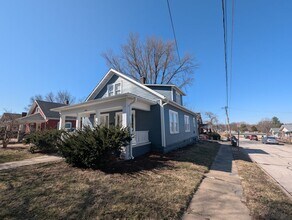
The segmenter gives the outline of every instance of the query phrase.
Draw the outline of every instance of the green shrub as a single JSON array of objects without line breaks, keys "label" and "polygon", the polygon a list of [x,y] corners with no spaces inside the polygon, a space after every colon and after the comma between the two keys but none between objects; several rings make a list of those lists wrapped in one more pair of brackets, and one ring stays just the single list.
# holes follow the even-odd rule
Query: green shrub
[{"label": "green shrub", "polygon": [[72,134],[67,134],[64,138],[61,145],[59,147],[60,152],[65,158],[68,163],[78,167],[82,167],[95,168],[103,166],[115,159],[119,156],[121,151],[122,147],[128,145],[131,140],[130,134],[126,128],[121,128],[112,126],[108,128],[101,126],[97,126],[92,129],[86,126],[83,130],[78,130]]},{"label": "green shrub", "polygon": [[62,130],[51,129],[53,130],[49,130],[37,131],[32,133],[24,137],[24,143],[29,144],[33,144],[30,149],[30,152],[33,153],[38,150],[39,151],[47,153],[53,153],[58,151],[58,146],[61,142],[61,136],[66,132]]}]

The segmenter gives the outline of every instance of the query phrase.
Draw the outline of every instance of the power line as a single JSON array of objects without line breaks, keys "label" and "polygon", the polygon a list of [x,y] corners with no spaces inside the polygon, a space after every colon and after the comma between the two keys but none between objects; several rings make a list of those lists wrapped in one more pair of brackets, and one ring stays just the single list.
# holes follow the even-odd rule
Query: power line
[{"label": "power line", "polygon": [[231,102],[232,83],[232,79],[233,67],[233,43],[234,27],[234,14],[235,2],[236,1],[232,0],[232,20],[231,24],[232,22],[231,33],[231,41],[230,58],[230,81],[229,86],[230,84],[229,89],[230,87],[229,96],[229,106]]},{"label": "power line", "polygon": [[228,88],[228,73],[227,56],[227,35],[226,31],[227,29],[226,25],[225,12],[224,0],[222,0],[222,9],[223,17],[222,15],[223,21],[223,25],[224,41],[224,52],[225,74],[226,91],[226,106],[228,109],[228,95],[229,97],[228,93],[229,89]]},{"label": "power line", "polygon": [[175,32],[174,24],[173,21],[170,7],[169,0],[167,0],[168,9],[171,23],[172,27],[172,29],[174,37],[176,48],[179,61],[180,63],[181,61],[179,52],[177,40]]}]

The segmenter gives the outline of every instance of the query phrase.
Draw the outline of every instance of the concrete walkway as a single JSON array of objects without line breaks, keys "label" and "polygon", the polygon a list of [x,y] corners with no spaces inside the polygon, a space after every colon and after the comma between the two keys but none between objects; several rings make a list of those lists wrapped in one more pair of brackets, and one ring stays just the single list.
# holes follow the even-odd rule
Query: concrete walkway
[{"label": "concrete walkway", "polygon": [[64,159],[63,158],[56,156],[51,156],[45,155],[47,156],[41,156],[24,160],[11,162],[4,163],[0,164],[0,170],[3,170],[15,168],[23,166],[36,164],[50,162],[60,161]]},{"label": "concrete walkway", "polygon": [[183,217],[184,220],[195,219],[231,219],[242,220],[251,219],[248,208],[246,206],[243,202],[242,188],[239,176],[238,175],[236,165],[233,158],[231,147],[227,145],[222,145],[212,165],[210,172],[206,176],[193,198],[187,211]]}]

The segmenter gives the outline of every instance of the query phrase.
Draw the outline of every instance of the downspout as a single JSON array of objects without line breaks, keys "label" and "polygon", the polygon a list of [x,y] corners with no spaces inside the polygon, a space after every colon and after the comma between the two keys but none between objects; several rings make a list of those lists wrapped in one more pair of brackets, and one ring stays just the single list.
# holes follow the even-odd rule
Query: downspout
[{"label": "downspout", "polygon": [[166,145],[165,130],[165,123],[164,110],[164,106],[169,103],[168,102],[166,99],[166,101],[163,105],[163,100],[159,100],[160,109],[161,121],[161,130],[162,146],[165,147]]},{"label": "downspout", "polygon": [[[135,97],[133,101],[130,103],[129,102],[130,117],[130,121],[129,119],[130,123],[130,134],[132,137],[132,131],[131,127],[132,121],[132,103],[133,105],[136,101],[137,103],[137,97]],[[132,140],[129,145],[129,150],[130,156],[129,154],[130,158],[130,159],[134,159],[132,152]]]}]

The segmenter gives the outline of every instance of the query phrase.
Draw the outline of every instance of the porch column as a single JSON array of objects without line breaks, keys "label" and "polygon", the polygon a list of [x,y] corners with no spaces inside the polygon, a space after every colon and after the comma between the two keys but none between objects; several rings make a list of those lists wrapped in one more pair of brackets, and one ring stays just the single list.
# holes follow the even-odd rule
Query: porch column
[{"label": "porch column", "polygon": [[80,114],[77,113],[76,126],[76,130],[80,129],[80,123],[81,119]]},{"label": "porch column", "polygon": [[61,114],[59,122],[59,130],[66,128],[65,127],[65,122],[66,116],[63,114]]},{"label": "porch column", "polygon": [[98,110],[96,110],[95,113],[94,125],[96,126],[100,125],[100,111]]},{"label": "porch column", "polygon": [[[123,105],[122,118],[122,126],[123,128],[130,127],[131,123],[130,121],[131,119],[130,108],[131,110],[130,104],[129,106],[127,102],[126,102],[124,106]],[[124,159],[128,160],[131,159],[130,152],[131,142],[130,145],[126,146],[126,158]]]}]

